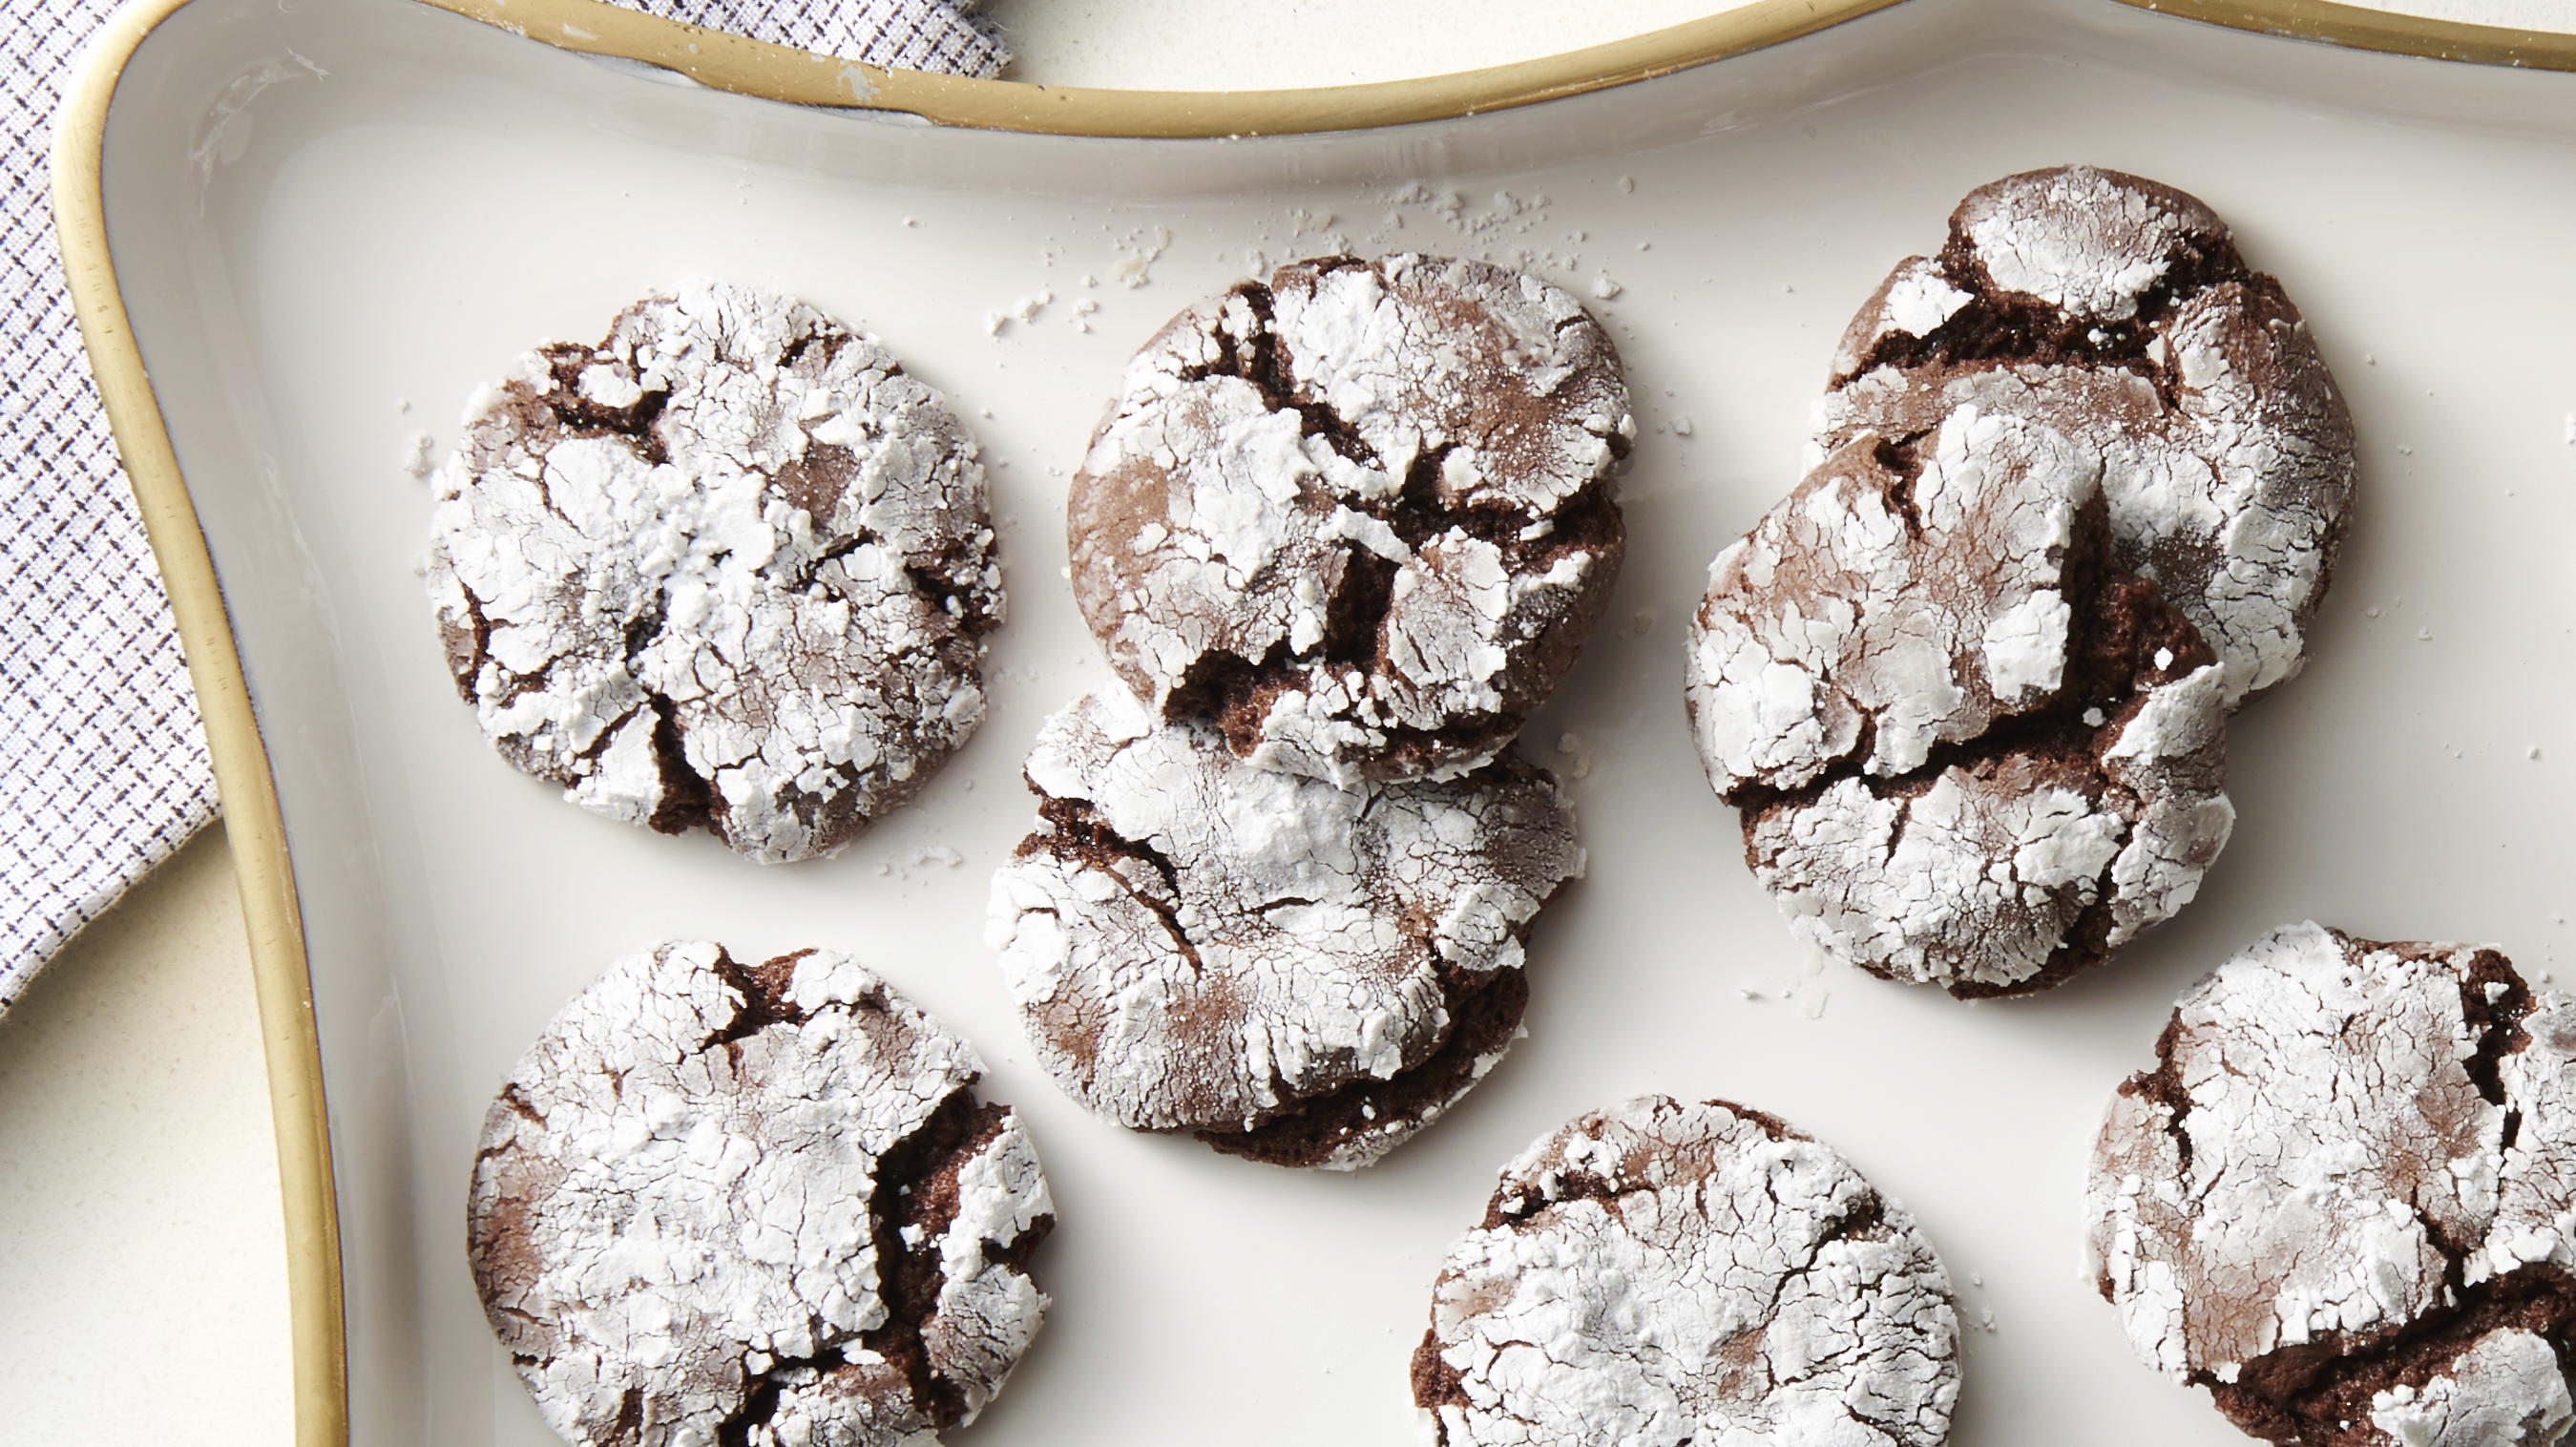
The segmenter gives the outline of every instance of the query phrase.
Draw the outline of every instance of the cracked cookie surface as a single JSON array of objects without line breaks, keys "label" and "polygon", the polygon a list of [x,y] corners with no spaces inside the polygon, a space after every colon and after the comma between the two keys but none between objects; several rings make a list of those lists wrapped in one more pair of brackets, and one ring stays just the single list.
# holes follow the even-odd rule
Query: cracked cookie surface
[{"label": "cracked cookie surface", "polygon": [[1511,755],[1450,781],[1359,782],[1350,787],[1245,766],[1210,727],[1157,724],[1141,702],[1112,685],[1069,706],[1047,721],[1025,770],[1041,802],[1038,827],[993,879],[988,932],[1033,1050],[1057,1083],[1087,1108],[1132,1130],[1191,1131],[1215,1149],[1277,1164],[1347,1170],[1371,1164],[1433,1120],[1492,1068],[1515,1038],[1527,996],[1524,943],[1539,908],[1584,867],[1569,807],[1549,776]]},{"label": "cracked cookie surface", "polygon": [[700,824],[751,859],[780,863],[832,852],[911,795],[984,716],[978,638],[1002,620],[1004,601],[976,445],[936,391],[909,375],[882,345],[779,293],[697,279],[627,309],[598,346],[546,345],[468,401],[464,442],[439,472],[426,576],[451,672],[498,752],[591,811],[674,834]]},{"label": "cracked cookie surface", "polygon": [[1585,1115],[1536,1143],[1504,1169],[1483,1223],[1454,1245],[1434,1286],[1431,1324],[1413,1358],[1413,1393],[1443,1447],[1642,1447],[1750,1443],[1776,1447],[1934,1447],[1945,1440],[1959,1384],[1957,1322],[1947,1272],[1904,1208],[1879,1194],[1837,1153],[1772,1117],[1721,1100],[1692,1105],[1653,1095]]},{"label": "cracked cookie surface", "polygon": [[469,1199],[469,1261],[490,1322],[551,1428],[584,1447],[931,1447],[938,1431],[972,1420],[999,1389],[1040,1325],[1048,1300],[1027,1275],[1028,1257],[1054,1224],[1048,1188],[1027,1132],[1008,1107],[978,1102],[971,1087],[983,1069],[970,1046],[849,957],[811,950],[744,967],[713,943],[673,942],[615,963],[559,1013],[515,1070],[487,1116]]},{"label": "cracked cookie surface", "polygon": [[2153,579],[2219,653],[2228,708],[2295,675],[2348,525],[2358,471],[2350,415],[2305,323],[2275,278],[2246,268],[2223,221],[2195,198],[2148,180],[2084,166],[2012,175],[1971,192],[1953,214],[1945,250],[1901,263],[1850,324],[1837,352],[1829,393],[1816,404],[1811,462],[1868,430],[1899,440],[1928,432],[1963,402],[2044,422],[2101,452],[2116,565]]},{"label": "cracked cookie surface", "polygon": [[1461,772],[1499,754],[1572,665],[1606,605],[1625,547],[1610,475],[1636,435],[1627,392],[1608,334],[1562,289],[1485,262],[1404,255],[1369,261],[1340,257],[1291,264],[1181,313],[1137,354],[1069,492],[1068,539],[1075,599],[1119,675],[1166,720],[1205,719],[1256,766],[1347,782]]},{"label": "cracked cookie surface", "polygon": [[2226,794],[2221,665],[2194,629],[2148,581],[2111,567],[2098,452],[2044,425],[1963,405],[1909,445],[1865,433],[1833,454],[1712,564],[1710,587],[1691,625],[1684,684],[1696,742],[1713,788],[1741,811],[1748,861],[1805,943],[1885,978],[1937,984],[1962,997],[2044,990],[2099,962],[2189,901],[2234,825]]},{"label": "cracked cookie surface", "polygon": [[2087,1255],[2139,1358],[2176,1382],[2207,1386],[2230,1419],[2251,1435],[2307,1447],[2475,1447],[2560,1442],[2576,1422],[2569,1386],[2576,1339],[2576,1000],[2555,991],[2535,997],[2502,954],[2463,945],[2370,943],[2307,922],[2270,933],[2185,992],[2157,1046],[2158,1067],[2130,1078],[2112,1101],[2094,1151],[2086,1192]]}]

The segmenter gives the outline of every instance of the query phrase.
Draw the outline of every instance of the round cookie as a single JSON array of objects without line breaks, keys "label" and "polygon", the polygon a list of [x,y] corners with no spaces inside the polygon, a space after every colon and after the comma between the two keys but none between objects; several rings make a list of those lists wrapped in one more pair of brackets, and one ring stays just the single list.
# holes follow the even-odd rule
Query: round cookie
[{"label": "round cookie", "polygon": [[1695,739],[1714,789],[1741,812],[1749,862],[1802,941],[1887,979],[1939,984],[1958,997],[2029,993],[2063,982],[2185,905],[2230,833],[2220,669],[2209,647],[2149,581],[2110,566],[2099,453],[2043,425],[1966,404],[1928,435],[1902,445],[1867,433],[1834,453],[1712,564],[1710,587],[1691,625],[1684,680]]},{"label": "round cookie", "polygon": [[1441,1447],[1611,1447],[1615,1444],[1762,1444],[1766,1447],[1934,1447],[1946,1439],[1959,1384],[1959,1332],[1947,1273],[1903,1206],[1880,1195],[1837,1153],[1770,1116],[1722,1101],[1691,1105],[1652,1095],[1583,1116],[1536,1143],[1504,1169],[1483,1223],[1453,1246],[1434,1286],[1431,1324],[1412,1360],[1413,1393]]},{"label": "round cookie", "polygon": [[1076,702],[1046,722],[1025,770],[1041,820],[993,881],[988,932],[1037,1057],[1062,1088],[1092,1111],[1133,1130],[1190,1131],[1217,1150],[1282,1165],[1348,1170],[1371,1164],[1441,1114],[1499,1060],[1517,1034],[1526,999],[1524,940],[1540,907],[1584,866],[1569,807],[1549,776],[1511,755],[1450,781],[1334,784],[1245,766],[1210,727],[1156,724],[1140,701],[1112,686]]},{"label": "round cookie", "polygon": [[1607,335],[1564,290],[1484,262],[1403,255],[1372,261],[1338,257],[1292,264],[1182,312],[1140,350],[1069,491],[1068,536],[1075,599],[1120,676],[1166,720],[1205,719],[1256,766],[1348,782],[1459,773],[1499,754],[1572,665],[1607,603],[1625,545],[1610,475],[1636,433],[1617,357]]},{"label": "round cookie", "polygon": [[2012,175],[1971,192],[1952,215],[1946,249],[1902,262],[1853,320],[1838,349],[1829,393],[1816,405],[1812,462],[1866,431],[1901,439],[1923,434],[1963,403],[2041,421],[2101,452],[2116,566],[2152,578],[2219,653],[2228,708],[2295,675],[2349,523],[2357,470],[2351,417],[2305,323],[2275,278],[2246,268],[2223,221],[2194,198],[2151,181],[2084,166]]},{"label": "round cookie", "polygon": [[1029,1343],[1049,1302],[1027,1275],[1026,1260],[1054,1223],[1047,1185],[1020,1119],[972,1093],[982,1067],[969,1045],[848,957],[811,950],[744,967],[711,943],[667,943],[615,963],[558,1014],[513,1072],[486,1118],[468,1205],[469,1262],[489,1320],[551,1428],[579,1446],[914,1447],[981,1412]]},{"label": "round cookie", "polygon": [[2576,999],[2553,992],[2535,997],[2500,953],[2454,944],[2374,944],[2308,923],[2274,930],[2186,991],[2157,1045],[2158,1065],[2129,1079],[2112,1101],[2093,1155],[2086,1195],[2088,1257],[2139,1358],[2176,1382],[2206,1385],[2228,1417],[2250,1435],[2305,1447],[2479,1447],[2560,1442],[2576,1422],[2569,1369],[2576,1347]]},{"label": "round cookie", "polygon": [[941,398],[876,342],[779,293],[697,279],[622,312],[601,344],[543,346],[468,402],[463,443],[438,474],[427,578],[450,668],[496,750],[587,809],[672,834],[702,824],[742,855],[769,863],[833,852],[912,794],[983,718],[978,638],[1001,621],[1004,603],[976,445]]}]

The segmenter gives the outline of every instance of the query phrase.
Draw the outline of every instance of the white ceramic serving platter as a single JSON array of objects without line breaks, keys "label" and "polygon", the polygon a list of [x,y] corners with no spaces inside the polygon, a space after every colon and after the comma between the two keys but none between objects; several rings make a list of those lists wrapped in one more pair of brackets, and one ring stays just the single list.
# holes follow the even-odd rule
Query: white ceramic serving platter
[{"label": "white ceramic serving platter", "polygon": [[[966,1443],[1397,1443],[1415,1438],[1406,1371],[1443,1249],[1479,1216],[1499,1164],[1577,1111],[1648,1090],[1753,1103],[1818,1134],[1914,1210],[1952,1272],[1968,1333],[1958,1445],[2238,1442],[2205,1400],[2140,1368],[2080,1268],[2077,1214],[2084,1155],[2107,1093],[2144,1062],[2176,992],[2264,928],[2310,916],[2373,937],[2495,941],[2533,974],[2552,970],[2576,901],[2576,353],[2576,77],[2339,51],[2080,0],[1920,0],[1778,47],[1660,79],[1489,116],[1369,132],[1240,141],[1091,140],[966,131],[742,98],[560,51],[405,0],[197,0],[152,32],[123,72],[103,150],[107,229],[122,293],[217,567],[277,781],[310,950],[343,1235],[352,1439],[363,1445],[551,1442],[481,1320],[462,1257],[464,1185],[488,1096],[547,1017],[611,958],[662,936],[716,937],[751,958],[807,944],[851,948],[984,1051],[988,1093],[1027,1114],[1051,1172],[1061,1223],[1036,1265],[1056,1304],[1038,1345]],[[1592,297],[1622,344],[1644,431],[1624,489],[1631,548],[1609,625],[1523,745],[1568,774],[1592,866],[1537,926],[1527,1040],[1449,1119],[1357,1176],[1286,1173],[1092,1120],[1032,1066],[982,934],[987,878],[1033,817],[1017,767],[1045,714],[1108,677],[1061,580],[1063,484],[1132,347],[1186,302],[1281,258],[1339,248],[1461,252],[1524,262]],[[1958,195],[2008,171],[2076,159],[2143,173],[2205,197],[2304,309],[2350,399],[2365,457],[2360,512],[2305,675],[2237,720],[2230,741],[2239,829],[2195,906],[2109,967],[2040,999],[1973,1006],[1833,968],[1810,977],[1695,764],[1678,695],[1683,626],[1712,555],[1794,482],[1805,416],[1842,323],[1898,257],[1935,248]],[[497,760],[451,689],[416,574],[431,497],[398,463],[415,430],[449,444],[461,399],[537,340],[594,338],[624,302],[690,272],[781,286],[877,333],[973,418],[990,463],[1013,614],[993,641],[988,722],[918,799],[836,859],[774,869],[588,816]]]}]

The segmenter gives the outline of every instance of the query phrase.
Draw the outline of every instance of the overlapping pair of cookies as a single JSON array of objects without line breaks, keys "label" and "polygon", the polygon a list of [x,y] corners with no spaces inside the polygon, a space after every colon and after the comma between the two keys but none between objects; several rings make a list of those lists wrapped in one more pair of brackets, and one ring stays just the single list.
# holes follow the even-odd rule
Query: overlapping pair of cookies
[{"label": "overlapping pair of cookies", "polygon": [[[1287,1166],[1363,1167],[1423,1127],[1490,1070],[1519,1030],[1524,940],[1536,912],[1583,865],[1566,799],[1510,748],[1604,611],[1624,542],[1610,478],[1635,432],[1609,339],[1562,290],[1482,263],[1409,256],[1301,263],[1184,312],[1138,354],[1068,500],[1074,595],[1122,679],[1052,717],[1026,767],[1040,823],[994,881],[990,932],[1038,1057],[1062,1087],[1106,1118]],[[2139,179],[2074,168],[2006,178],[1963,201],[1942,255],[1900,264],[1844,338],[1806,479],[1717,561],[1689,643],[1689,715],[1713,784],[1742,813],[1750,861],[1804,941],[1869,971],[1977,997],[2048,988],[2186,904],[2227,837],[2225,716],[2295,673],[2350,512],[2351,424],[2295,310],[2197,201]],[[505,753],[591,807],[669,830],[702,823],[754,858],[828,853],[910,792],[982,715],[974,640],[1002,614],[972,442],[881,348],[781,299],[706,284],[631,311],[605,346],[545,352],[483,403],[484,423],[445,478],[432,578],[458,679]],[[968,1419],[1007,1374],[1045,1305],[1024,1269],[1052,1209],[1017,1118],[972,1099],[972,1050],[839,955],[740,966],[711,946],[668,946],[620,964],[561,1015],[494,1107],[474,1191],[477,1284],[553,1424],[576,1442],[898,1442]],[[2576,1323],[2576,1003],[2534,997],[2493,952],[2360,943],[2308,926],[2276,933],[2196,987],[2106,1123],[2086,1208],[2103,1287],[2150,1364],[2211,1387],[2240,1426],[2283,1443],[2554,1441],[2576,1416],[2556,1354]],[[1485,1222],[1452,1250],[1412,1375],[1442,1442],[1939,1443],[1957,1391],[1957,1327],[1947,1275],[1910,1218],[1827,1148],[1757,1110],[1650,1098],[1581,1117],[1507,1167]]]}]

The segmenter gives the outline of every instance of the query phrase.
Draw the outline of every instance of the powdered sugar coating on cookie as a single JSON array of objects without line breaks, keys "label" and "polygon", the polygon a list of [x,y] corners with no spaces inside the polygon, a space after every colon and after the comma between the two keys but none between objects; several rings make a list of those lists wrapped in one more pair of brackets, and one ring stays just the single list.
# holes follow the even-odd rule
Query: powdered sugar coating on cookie
[{"label": "powdered sugar coating on cookie", "polygon": [[1887,468],[1874,437],[1856,442],[1813,471],[1748,534],[1716,557],[1685,660],[1685,689],[1703,759],[1717,792],[1802,789],[1838,764],[1885,778],[1924,766],[1935,746],[1977,738],[2001,718],[2059,693],[2073,641],[2067,576],[2080,518],[2098,507],[2099,457],[2050,429],[1970,407],[1945,418],[1909,486]]},{"label": "powdered sugar coating on cookie", "polygon": [[1405,255],[1295,263],[1183,312],[1138,353],[1069,493],[1068,534],[1076,599],[1120,676],[1166,720],[1207,719],[1254,765],[1344,782],[1461,772],[1497,755],[1573,662],[1606,602],[1625,544],[1609,476],[1636,431],[1616,355],[1604,331],[1562,289],[1485,262]]},{"label": "powdered sugar coating on cookie", "polygon": [[883,346],[778,293],[699,279],[628,309],[598,347],[552,345],[530,353],[468,403],[465,441],[439,472],[427,577],[452,673],[497,750],[589,810],[672,833],[703,823],[742,855],[772,863],[832,852],[912,793],[983,717],[977,638],[1001,621],[1003,599],[976,445],[936,392],[908,374]]},{"label": "powdered sugar coating on cookie", "polygon": [[1712,787],[1742,810],[1749,862],[1803,941],[1872,973],[1976,996],[2044,989],[2103,959],[2189,902],[2234,825],[2225,793],[2222,679],[2214,655],[2148,582],[2107,571],[2098,454],[2047,427],[1969,406],[1952,413],[1924,444],[1904,448],[1866,434],[1833,455],[1715,562],[1686,656],[1686,698]]},{"label": "powdered sugar coating on cookie", "polygon": [[1812,462],[1866,431],[1903,439],[1929,430],[1962,404],[2043,421],[2100,452],[2117,566],[2153,578],[2220,653],[2228,708],[2296,674],[2349,521],[2357,469],[2350,416],[2304,322],[2275,279],[2246,268],[2219,217],[2182,192],[2114,172],[2071,166],[2009,177],[1972,192],[1952,216],[1950,245],[1937,257],[1905,260],[1854,319],[1837,352],[1831,389],[1816,406]]},{"label": "powdered sugar coating on cookie", "polygon": [[1245,766],[1207,727],[1156,724],[1140,702],[1113,686],[1082,699],[1048,720],[1025,770],[1042,803],[1039,826],[993,880],[988,931],[1034,1051],[1058,1084],[1088,1108],[1132,1130],[1191,1130],[1219,1149],[1281,1164],[1351,1169],[1370,1164],[1434,1119],[1488,1071],[1513,1040],[1526,999],[1524,940],[1540,907],[1584,865],[1567,804],[1547,776],[1512,757],[1450,781],[1334,784]]},{"label": "powdered sugar coating on cookie", "polygon": [[1958,1330],[1948,1275],[1905,1209],[1877,1192],[1838,1154],[1770,1117],[1722,1101],[1696,1105],[1647,1096],[1577,1118],[1505,1167],[1483,1224],[1454,1245],[1434,1287],[1431,1325],[1414,1357],[1413,1390],[1441,1447],[1608,1447],[1612,1444],[1761,1443],[1769,1447],[1933,1447],[1945,1440],[1958,1388]]},{"label": "powdered sugar coating on cookie", "polygon": [[2088,1253],[2139,1357],[2176,1381],[2209,1385],[2228,1416],[2258,1437],[2336,1447],[2557,1441],[2576,1420],[2562,1358],[2576,1339],[2576,1000],[2552,992],[2535,1000],[2501,954],[2464,946],[2370,943],[2305,923],[2273,931],[2187,991],[2158,1047],[2159,1067],[2131,1079],[2113,1101],[2096,1148],[2086,1196]]},{"label": "powdered sugar coating on cookie", "polygon": [[983,1069],[969,1046],[847,956],[811,951],[745,969],[711,943],[669,943],[616,963],[560,1013],[517,1068],[487,1117],[468,1208],[471,1263],[489,1318],[550,1426],[572,1443],[649,1447],[740,1441],[764,1447],[919,1447],[982,1410],[1038,1329],[1048,1302],[1026,1274],[1026,1257],[1053,1224],[1049,1190],[1026,1132],[1007,1107],[977,1104],[970,1088]]}]

